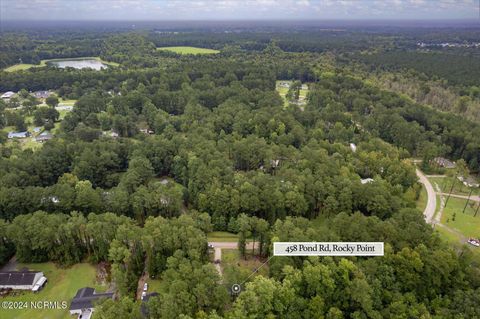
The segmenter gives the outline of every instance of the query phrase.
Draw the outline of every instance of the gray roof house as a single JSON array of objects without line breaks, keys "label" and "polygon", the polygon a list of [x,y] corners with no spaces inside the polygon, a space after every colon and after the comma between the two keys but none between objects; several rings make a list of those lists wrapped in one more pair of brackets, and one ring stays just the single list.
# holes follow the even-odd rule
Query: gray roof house
[{"label": "gray roof house", "polygon": [[150,299],[150,298],[159,296],[160,295],[156,292],[151,292],[153,293],[146,294],[145,297],[143,297],[140,310],[143,317],[147,318],[149,314],[147,304]]},{"label": "gray roof house", "polygon": [[37,91],[33,93],[33,95],[35,98],[44,99],[50,96],[50,92],[48,91]]},{"label": "gray roof house", "polygon": [[78,318],[86,319],[90,319],[94,310],[95,303],[102,299],[113,299],[113,293],[95,293],[95,289],[90,287],[85,287],[78,290],[70,305],[69,311],[71,315],[78,314]]},{"label": "gray roof house", "polygon": [[10,132],[8,133],[8,137],[9,139],[16,138],[25,138],[30,136],[30,133],[27,131],[23,131],[25,132]]},{"label": "gray roof house", "polygon": [[19,271],[0,272],[0,289],[30,290],[35,292],[42,288],[47,281],[47,279],[42,272],[36,271],[31,271],[24,269]]},{"label": "gray roof house", "polygon": [[53,136],[50,132],[46,131],[44,131],[35,138],[36,142],[43,142],[49,140],[53,138]]}]

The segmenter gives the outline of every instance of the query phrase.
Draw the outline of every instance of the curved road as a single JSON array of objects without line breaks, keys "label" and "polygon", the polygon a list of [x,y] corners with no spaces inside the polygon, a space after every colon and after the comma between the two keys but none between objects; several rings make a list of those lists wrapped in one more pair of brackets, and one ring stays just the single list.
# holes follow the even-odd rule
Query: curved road
[{"label": "curved road", "polygon": [[418,177],[420,182],[425,186],[427,193],[427,198],[428,196],[426,208],[423,213],[426,222],[431,224],[434,223],[433,217],[434,217],[436,209],[436,193],[432,185],[426,176],[418,169],[416,169],[416,173]]}]

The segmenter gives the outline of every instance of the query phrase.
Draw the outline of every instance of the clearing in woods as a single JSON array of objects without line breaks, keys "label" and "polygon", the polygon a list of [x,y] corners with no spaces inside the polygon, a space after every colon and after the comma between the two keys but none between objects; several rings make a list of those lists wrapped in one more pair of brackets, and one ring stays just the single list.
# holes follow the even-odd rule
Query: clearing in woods
[{"label": "clearing in woods", "polygon": [[166,51],[170,51],[174,52],[178,54],[216,54],[220,52],[219,50],[210,49],[206,48],[193,47],[189,46],[175,46],[173,47],[161,47],[157,48],[157,50]]}]

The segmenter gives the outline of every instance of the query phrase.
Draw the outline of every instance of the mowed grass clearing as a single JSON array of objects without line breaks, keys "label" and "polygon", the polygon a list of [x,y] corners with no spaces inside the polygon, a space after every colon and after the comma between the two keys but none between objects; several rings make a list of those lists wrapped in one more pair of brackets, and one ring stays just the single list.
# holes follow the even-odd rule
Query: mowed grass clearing
[{"label": "mowed grass clearing", "polygon": [[[463,210],[467,201],[463,199],[453,198],[455,197],[450,197],[446,207],[445,207],[442,215],[441,222],[445,225],[457,231],[462,234],[466,237],[473,237],[477,238],[480,237],[480,212],[475,218],[474,215],[477,205],[472,205],[473,201],[470,202],[465,211],[465,213],[462,213]],[[452,219],[455,212],[455,220]]]},{"label": "mowed grass clearing", "polygon": [[223,281],[229,289],[233,283],[242,283],[247,280],[253,280],[254,277],[261,275],[265,277],[269,277],[269,267],[268,263],[264,263],[266,259],[256,257],[252,256],[252,250],[246,250],[246,259],[241,256],[238,249],[222,249],[222,257],[221,266],[223,270]]},{"label": "mowed grass clearing", "polygon": [[107,287],[96,284],[96,267],[86,263],[77,264],[69,268],[60,268],[49,262],[50,263],[26,264],[19,264],[17,268],[20,269],[26,267],[32,270],[42,271],[48,280],[45,287],[37,293],[29,291],[19,292],[16,296],[11,295],[1,298],[0,301],[24,302],[39,301],[57,301],[59,302],[66,301],[67,305],[66,309],[36,309],[10,310],[0,309],[0,318],[5,319],[26,319],[37,318],[60,319],[72,318],[69,314],[68,309],[71,301],[78,289],[88,286],[94,288],[98,291],[105,291]]},{"label": "mowed grass clearing", "polygon": [[238,240],[238,235],[233,233],[220,231],[215,231],[207,234],[207,238],[209,242],[237,242]]},{"label": "mowed grass clearing", "polygon": [[474,263],[480,266],[480,248],[472,246],[468,244],[463,244],[462,239],[459,235],[444,227],[436,226],[435,228],[435,232],[450,245],[458,251],[462,251],[462,247],[468,247],[468,249],[472,254],[472,258]]},{"label": "mowed grass clearing", "polygon": [[195,54],[193,55],[202,54],[214,54],[221,53],[219,52],[221,51],[212,49],[195,47],[187,46],[174,46],[170,47],[158,47],[157,50],[162,51],[169,51],[174,52],[178,54]]}]

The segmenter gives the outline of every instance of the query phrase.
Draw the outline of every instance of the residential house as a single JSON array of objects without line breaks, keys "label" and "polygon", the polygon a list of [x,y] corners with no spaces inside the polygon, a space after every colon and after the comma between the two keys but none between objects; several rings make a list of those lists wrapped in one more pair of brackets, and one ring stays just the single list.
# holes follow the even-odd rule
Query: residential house
[{"label": "residential house", "polygon": [[468,177],[464,178],[463,176],[459,176],[458,179],[466,186],[472,188],[476,188],[480,187],[480,185],[476,180],[471,177]]},{"label": "residential house", "polygon": [[142,317],[148,318],[149,316],[147,304],[150,299],[150,298],[155,297],[160,295],[156,292],[152,292],[152,293],[147,294],[143,297],[140,309],[141,313],[144,316]]},{"label": "residential house", "polygon": [[441,167],[449,169],[455,168],[456,166],[457,165],[453,162],[445,158],[441,157],[437,157],[433,159],[434,163]]},{"label": "residential house", "polygon": [[35,138],[36,142],[38,142],[42,143],[53,138],[54,137],[50,132],[46,131],[44,131]]},{"label": "residential house", "polygon": [[0,289],[30,290],[35,292],[41,289],[47,281],[47,279],[42,272],[38,271],[29,271],[28,269],[24,269],[19,271],[0,272]]},{"label": "residential house", "polygon": [[95,289],[90,287],[85,287],[78,290],[70,305],[69,311],[71,315],[77,314],[78,318],[85,319],[90,319],[94,310],[95,305],[99,300],[104,299],[113,299],[113,293],[95,293]]},{"label": "residential house", "polygon": [[51,93],[48,91],[37,91],[33,93],[33,96],[36,98],[41,99],[45,99],[50,96]]},{"label": "residential house", "polygon": [[18,138],[25,138],[30,136],[30,133],[27,131],[23,131],[25,132],[10,132],[8,133],[8,137],[9,139]]}]

